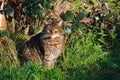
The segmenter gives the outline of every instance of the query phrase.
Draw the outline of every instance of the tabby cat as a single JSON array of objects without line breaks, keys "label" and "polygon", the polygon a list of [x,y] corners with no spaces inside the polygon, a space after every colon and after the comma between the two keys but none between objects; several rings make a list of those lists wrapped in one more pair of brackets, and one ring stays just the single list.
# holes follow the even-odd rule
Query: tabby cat
[{"label": "tabby cat", "polygon": [[45,67],[49,69],[54,67],[54,65],[57,59],[60,55],[62,51],[63,45],[64,37],[62,33],[61,26],[62,22],[58,22],[60,23],[49,24],[44,27],[42,31],[43,32],[41,32],[34,36],[29,40],[26,42],[25,43],[20,49],[19,52],[18,57],[20,60],[21,64],[22,64],[26,63],[30,61],[35,62],[43,63]]}]

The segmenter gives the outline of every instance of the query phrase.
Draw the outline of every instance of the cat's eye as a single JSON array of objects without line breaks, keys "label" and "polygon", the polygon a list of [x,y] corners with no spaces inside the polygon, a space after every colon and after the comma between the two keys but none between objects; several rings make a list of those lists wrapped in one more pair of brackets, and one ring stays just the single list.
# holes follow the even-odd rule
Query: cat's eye
[{"label": "cat's eye", "polygon": [[48,33],[52,33],[52,30],[47,30]]}]

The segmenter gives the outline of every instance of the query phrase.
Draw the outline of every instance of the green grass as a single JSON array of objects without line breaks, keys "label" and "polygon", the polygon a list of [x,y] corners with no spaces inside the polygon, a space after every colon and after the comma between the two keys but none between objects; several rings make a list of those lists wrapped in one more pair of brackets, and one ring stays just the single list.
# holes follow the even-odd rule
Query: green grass
[{"label": "green grass", "polygon": [[[99,32],[101,33],[101,34],[90,31],[88,33],[78,36],[79,32],[77,33],[74,32],[67,36],[68,39],[65,44],[66,44],[65,49],[64,47],[63,53],[59,59],[57,64],[54,69],[50,70],[45,69],[44,67],[39,64],[35,63],[31,63],[31,65],[27,66],[12,66],[16,64],[12,63],[10,64],[6,64],[5,66],[0,67],[0,80],[48,80],[46,79],[51,80],[118,80],[120,79],[119,77],[115,77],[114,79],[114,76],[118,74],[120,69],[120,58],[119,60],[120,54],[120,49],[119,48],[120,44],[118,39],[114,39],[115,43],[112,50],[103,50],[103,46],[100,43],[99,39],[104,33]],[[5,67],[8,66],[10,67]],[[103,41],[104,43],[104,40]]]}]

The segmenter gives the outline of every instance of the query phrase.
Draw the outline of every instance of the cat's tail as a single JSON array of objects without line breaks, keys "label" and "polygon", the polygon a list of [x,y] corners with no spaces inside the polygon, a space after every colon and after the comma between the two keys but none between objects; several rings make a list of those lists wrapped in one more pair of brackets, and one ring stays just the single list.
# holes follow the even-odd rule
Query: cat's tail
[{"label": "cat's tail", "polygon": [[38,40],[50,39],[51,38],[51,34],[45,32],[42,32],[38,33],[38,34],[33,37],[36,37],[40,39]]}]

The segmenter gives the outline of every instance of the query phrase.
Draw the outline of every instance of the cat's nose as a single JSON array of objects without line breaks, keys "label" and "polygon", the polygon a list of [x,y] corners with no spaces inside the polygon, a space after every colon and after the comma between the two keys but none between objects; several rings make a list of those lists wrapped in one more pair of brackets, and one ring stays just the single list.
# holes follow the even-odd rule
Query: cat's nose
[{"label": "cat's nose", "polygon": [[52,34],[57,34],[59,32],[55,31],[52,31]]}]

